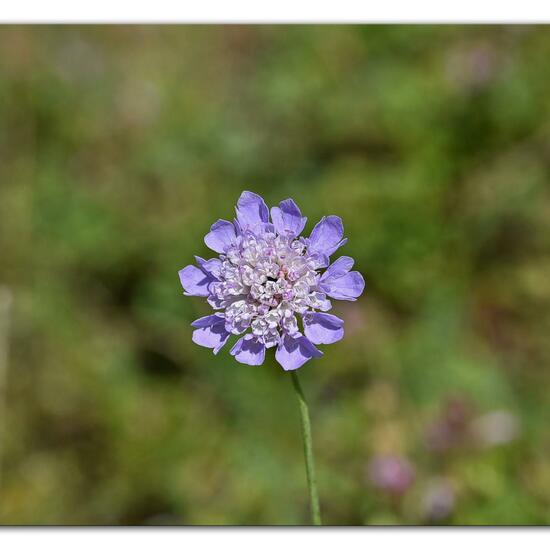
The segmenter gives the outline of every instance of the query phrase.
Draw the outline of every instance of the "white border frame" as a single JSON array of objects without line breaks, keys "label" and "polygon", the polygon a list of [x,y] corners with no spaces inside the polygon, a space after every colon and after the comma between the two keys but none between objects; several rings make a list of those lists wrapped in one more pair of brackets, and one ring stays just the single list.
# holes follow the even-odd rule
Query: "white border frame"
[{"label": "white border frame", "polygon": [[[550,3],[543,0],[497,1],[464,0],[452,3],[433,0],[385,0],[381,2],[369,2],[358,0],[339,0],[335,2],[303,2],[280,0],[269,4],[250,0],[204,0],[199,3],[179,2],[175,0],[159,0],[139,4],[125,0],[115,0],[78,3],[73,0],[19,0],[5,3],[0,9],[0,23],[198,23],[202,24],[235,23],[518,23],[550,23]],[[134,550],[147,550],[160,544],[163,550],[181,550],[184,542],[202,548],[216,547],[226,550],[270,549],[313,547],[317,550],[336,547],[369,549],[418,548],[425,550],[458,550],[493,547],[503,550],[525,546],[531,550],[548,548],[550,529],[481,529],[363,528],[283,529],[241,528],[169,528],[103,529],[0,528],[0,543],[7,548],[40,548],[46,550],[95,550],[123,545]]]},{"label": "white border frame", "polygon": [[148,550],[153,547],[169,550],[182,550],[187,544],[192,548],[222,548],[226,550],[274,550],[298,548],[302,550],[313,547],[317,550],[341,548],[348,550],[392,549],[453,550],[499,548],[499,550],[515,549],[519,547],[535,550],[548,548],[550,530],[532,528],[528,529],[442,528],[282,528],[150,528],[92,529],[88,528],[46,529],[8,529],[0,530],[0,543],[7,548],[14,549],[27,548],[49,550],[93,550],[109,548],[130,548],[134,550]]},{"label": "white border frame", "polygon": [[97,0],[93,2],[76,2],[72,0],[19,0],[13,3],[7,0],[0,9],[0,22],[17,23],[250,23],[440,23],[531,23],[550,22],[550,3],[543,0],[465,0],[444,2],[440,0],[386,0],[379,2],[364,0],[312,1],[280,0],[273,2],[259,2],[255,0],[203,0],[196,2],[181,0],[158,0],[146,2],[123,0]]}]

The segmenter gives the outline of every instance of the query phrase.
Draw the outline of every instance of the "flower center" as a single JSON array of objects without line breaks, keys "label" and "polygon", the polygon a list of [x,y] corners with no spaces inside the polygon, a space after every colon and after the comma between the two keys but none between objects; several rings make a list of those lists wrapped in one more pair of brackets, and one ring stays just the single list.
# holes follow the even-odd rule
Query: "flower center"
[{"label": "flower center", "polygon": [[248,232],[237,239],[237,243],[221,256],[222,263],[219,282],[213,283],[211,305],[217,309],[225,309],[226,329],[235,334],[239,334],[250,328],[255,336],[267,347],[275,346],[279,341],[282,333],[294,334],[298,333],[298,322],[295,314],[303,314],[314,308],[323,308],[327,298],[317,287],[319,276],[316,270],[318,263],[316,257],[308,253],[304,239],[294,239],[272,233],[266,233],[260,236]]}]

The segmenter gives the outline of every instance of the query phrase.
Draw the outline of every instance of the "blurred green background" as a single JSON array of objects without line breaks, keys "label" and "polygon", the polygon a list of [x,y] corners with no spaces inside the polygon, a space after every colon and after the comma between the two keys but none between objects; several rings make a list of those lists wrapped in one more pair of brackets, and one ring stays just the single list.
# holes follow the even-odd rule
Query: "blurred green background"
[{"label": "blurred green background", "polygon": [[550,524],[550,185],[550,30],[542,26],[394,26],[48,26],[0,27],[0,524],[299,524],[309,521],[298,409],[289,378],[271,358],[260,368],[239,365],[224,350],[217,356],[191,343],[191,321],[209,311],[202,299],[183,297],[176,272],[199,255],[210,257],[202,239],[215,219],[230,217],[241,190],[258,191],[270,205],[292,196],[309,218],[307,233],[325,213],[342,216],[349,242],[341,252],[353,256],[368,285],[357,303],[338,303],[333,311],[346,320],[346,337],[299,371],[310,402],[324,522],[332,524]]}]

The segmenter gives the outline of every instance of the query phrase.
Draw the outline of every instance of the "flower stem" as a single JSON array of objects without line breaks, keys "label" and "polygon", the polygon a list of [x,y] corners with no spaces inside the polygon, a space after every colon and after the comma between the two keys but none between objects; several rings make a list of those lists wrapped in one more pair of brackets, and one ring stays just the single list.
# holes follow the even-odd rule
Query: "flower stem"
[{"label": "flower stem", "polygon": [[314,525],[322,525],[320,511],[319,501],[316,478],[312,442],[311,427],[308,406],[296,372],[292,370],[291,375],[293,386],[298,398],[301,416],[306,470],[309,491],[312,521]]}]

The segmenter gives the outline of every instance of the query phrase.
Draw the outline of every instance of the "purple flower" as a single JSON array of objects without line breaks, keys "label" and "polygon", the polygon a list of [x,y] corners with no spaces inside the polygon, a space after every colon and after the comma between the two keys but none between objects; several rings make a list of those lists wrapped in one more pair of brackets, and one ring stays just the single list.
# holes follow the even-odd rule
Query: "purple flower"
[{"label": "purple flower", "polygon": [[205,297],[216,313],[194,321],[193,342],[212,349],[215,354],[222,348],[232,334],[243,335],[229,351],[239,363],[258,365],[264,362],[266,348],[276,347],[275,357],[285,370],[297,369],[310,359],[324,355],[314,345],[335,343],[344,336],[343,320],[327,312],[332,306],[330,299],[353,301],[364,291],[364,279],[358,271],[351,271],[354,260],[343,255],[330,265],[329,258],[336,250],[347,242],[343,237],[343,224],[338,216],[324,217],[314,228],[309,238],[300,237],[307,220],[293,200],[287,198],[269,212],[263,198],[245,190],[239,198],[236,209],[237,218],[233,223],[222,219],[216,222],[204,239],[207,246],[220,256],[209,261],[196,256],[197,266],[191,264],[178,272],[185,295]]}]

